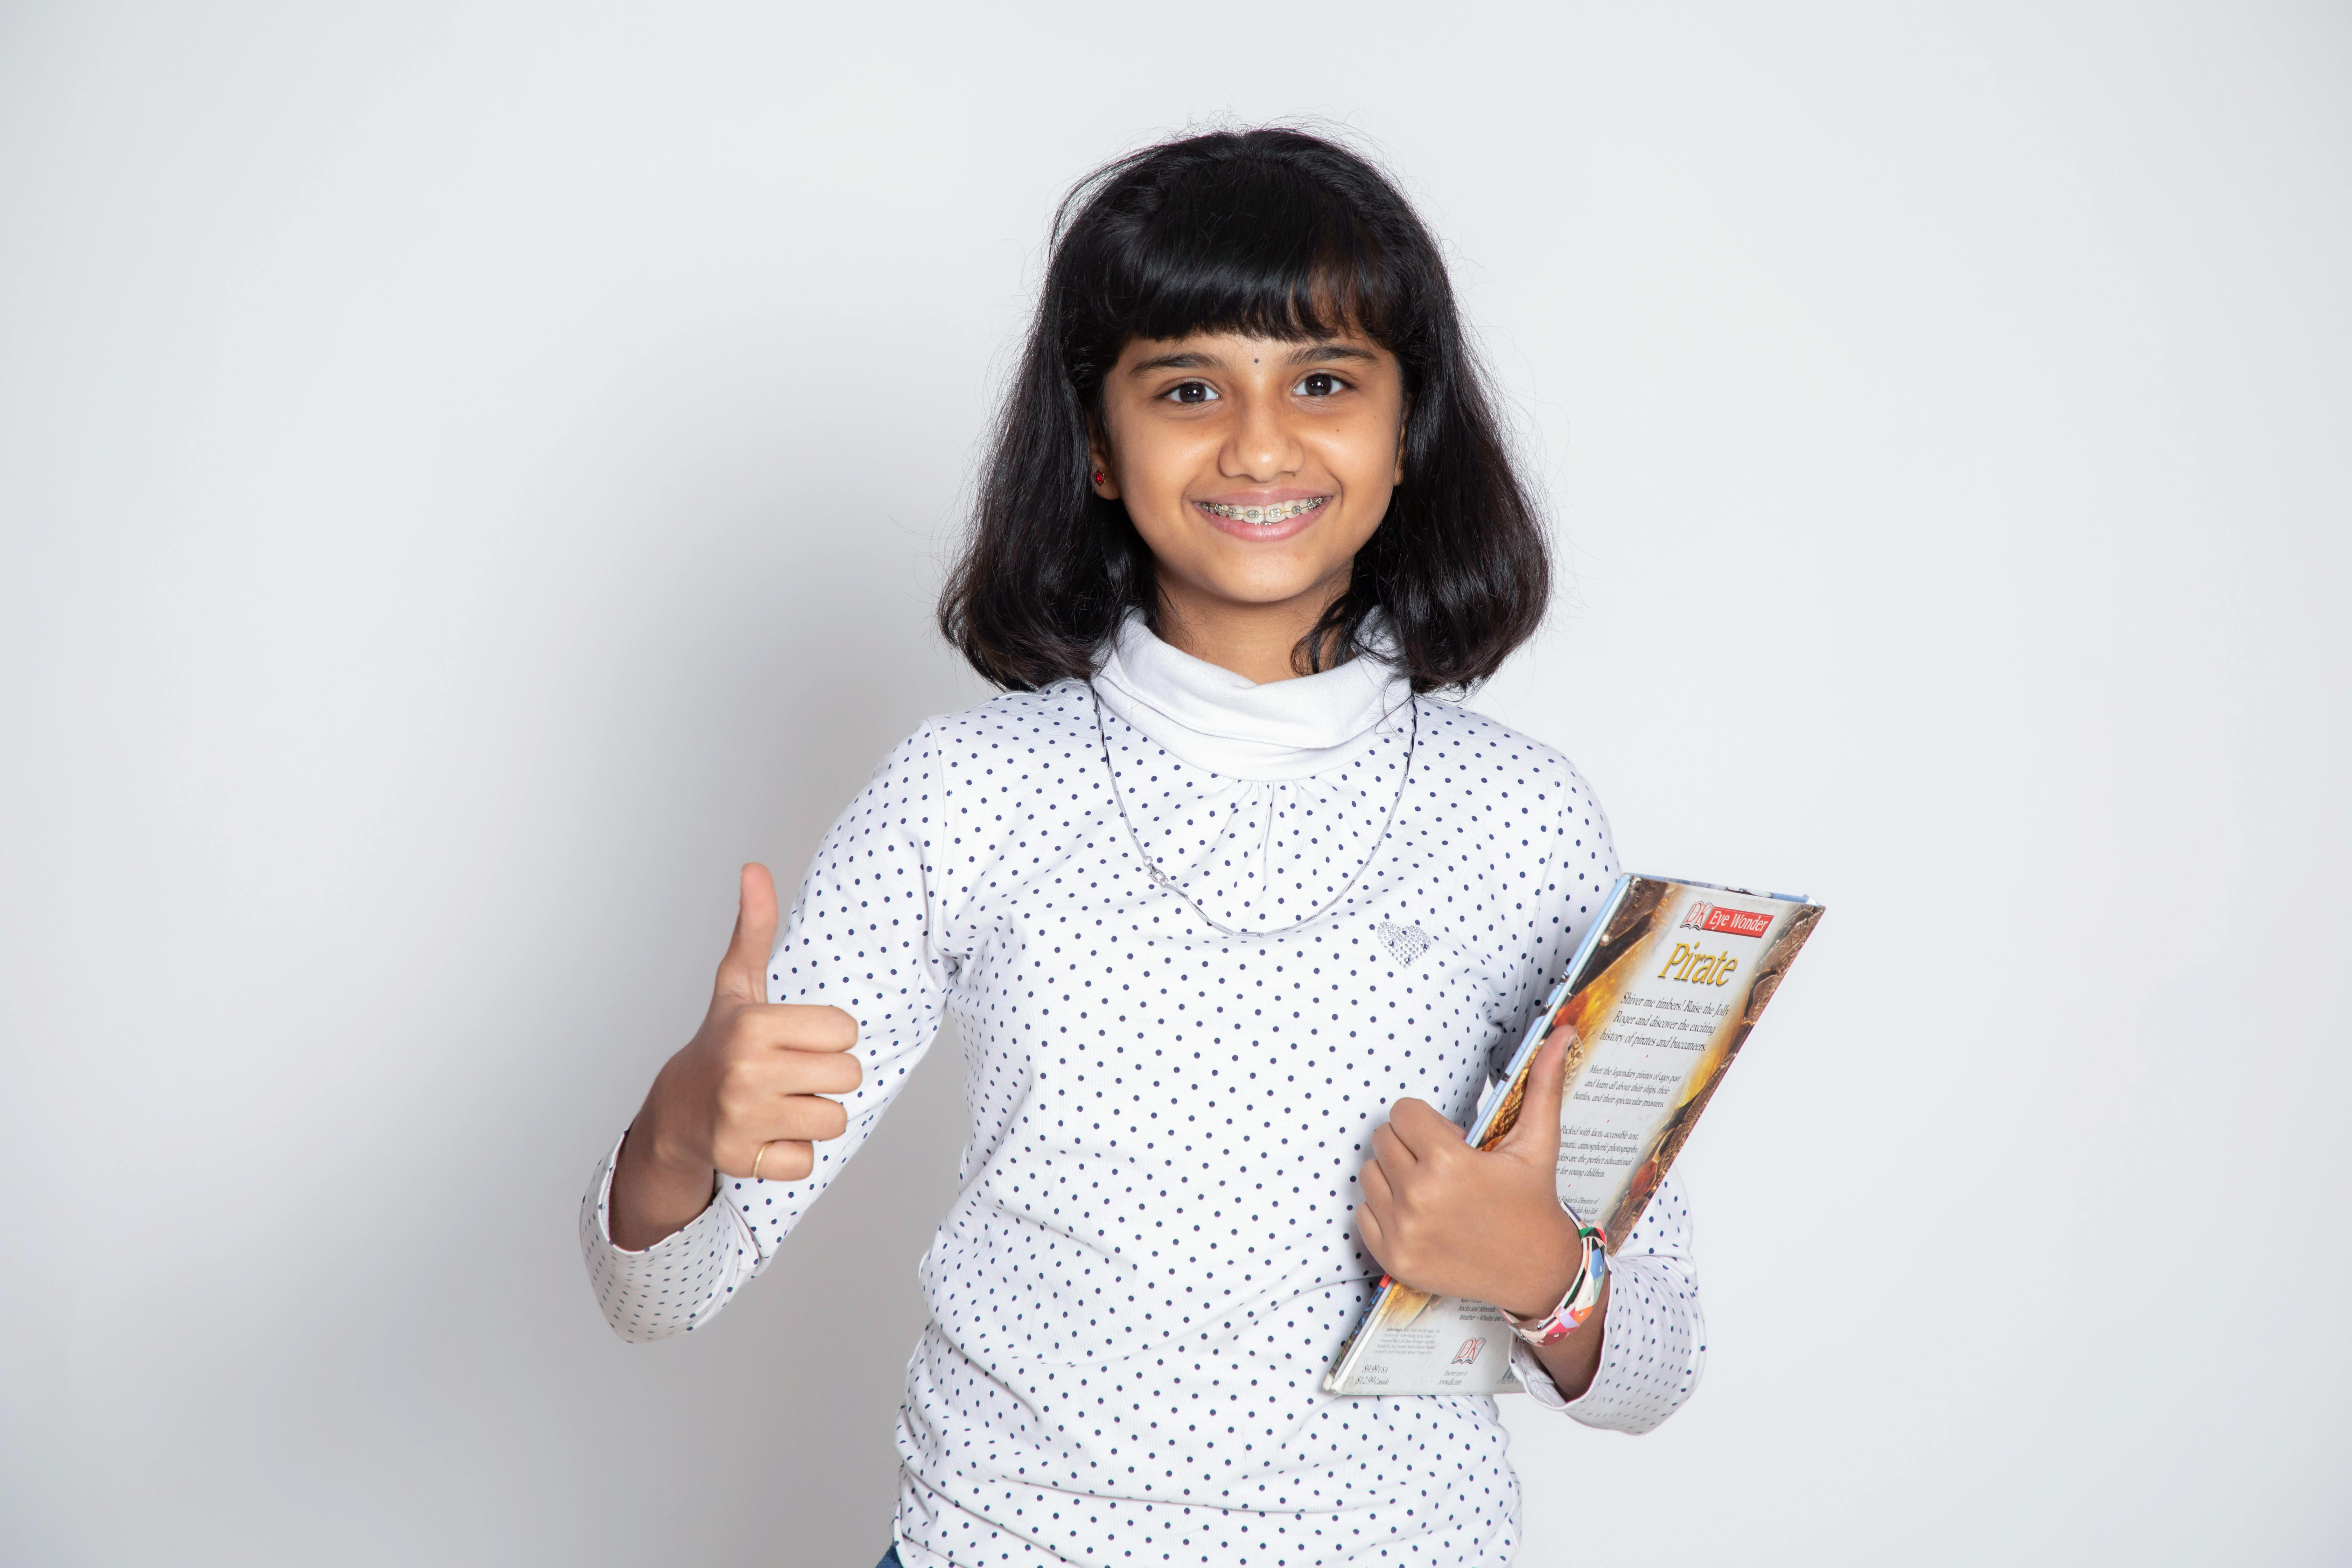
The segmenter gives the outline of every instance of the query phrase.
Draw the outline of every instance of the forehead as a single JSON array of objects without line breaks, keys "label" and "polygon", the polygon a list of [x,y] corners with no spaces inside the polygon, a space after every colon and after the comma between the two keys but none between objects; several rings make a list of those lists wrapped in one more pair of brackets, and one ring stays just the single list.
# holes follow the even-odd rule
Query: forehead
[{"label": "forehead", "polygon": [[1372,338],[1353,330],[1326,336],[1279,338],[1236,331],[1202,331],[1174,338],[1136,338],[1129,340],[1118,355],[1118,369],[1129,373],[1162,369],[1230,367],[1256,363],[1282,365],[1345,363],[1394,365],[1394,355]]}]

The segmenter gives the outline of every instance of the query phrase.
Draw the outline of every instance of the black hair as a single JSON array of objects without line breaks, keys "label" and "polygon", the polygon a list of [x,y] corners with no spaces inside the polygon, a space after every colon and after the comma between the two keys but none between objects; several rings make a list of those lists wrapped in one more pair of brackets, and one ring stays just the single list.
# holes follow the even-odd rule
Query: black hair
[{"label": "black hair", "polygon": [[1353,564],[1350,584],[1297,649],[1294,666],[1305,673],[1369,650],[1367,617],[1382,612],[1379,650],[1422,691],[1466,688],[1490,676],[1540,622],[1551,586],[1549,553],[1533,500],[1515,470],[1434,240],[1404,197],[1379,169],[1342,145],[1297,130],[1272,128],[1194,135],[1128,154],[1081,180],[1057,210],[1043,296],[979,483],[968,535],[939,602],[940,627],[980,673],[1000,687],[1025,689],[1090,675],[1130,610],[1159,616],[1153,559],[1120,502],[1097,497],[1089,484],[1089,430],[1100,417],[1103,382],[1128,342],[1224,331],[1298,342],[1360,331],[1398,357],[1407,404],[1401,486]]}]

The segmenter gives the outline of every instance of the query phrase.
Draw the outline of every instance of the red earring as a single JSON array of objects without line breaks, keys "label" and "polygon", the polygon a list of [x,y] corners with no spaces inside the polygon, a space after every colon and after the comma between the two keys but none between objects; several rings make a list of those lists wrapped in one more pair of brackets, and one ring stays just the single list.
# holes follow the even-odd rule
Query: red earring
[{"label": "red earring", "polygon": [[1105,475],[1102,469],[1096,469],[1093,474],[1093,482],[1097,485],[1103,484],[1105,479]]}]

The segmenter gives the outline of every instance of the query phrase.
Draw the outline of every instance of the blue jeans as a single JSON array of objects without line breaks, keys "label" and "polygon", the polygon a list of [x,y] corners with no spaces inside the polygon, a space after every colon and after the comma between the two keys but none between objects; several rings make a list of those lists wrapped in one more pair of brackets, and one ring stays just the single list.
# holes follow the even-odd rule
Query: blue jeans
[{"label": "blue jeans", "polygon": [[877,1564],[876,1568],[904,1568],[896,1551],[894,1542]]}]

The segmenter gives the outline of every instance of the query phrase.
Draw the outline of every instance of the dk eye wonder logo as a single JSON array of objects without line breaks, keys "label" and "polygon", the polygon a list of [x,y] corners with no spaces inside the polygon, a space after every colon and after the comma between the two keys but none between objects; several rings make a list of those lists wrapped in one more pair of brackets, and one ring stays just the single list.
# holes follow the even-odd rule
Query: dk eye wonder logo
[{"label": "dk eye wonder logo", "polygon": [[1720,932],[1750,937],[1762,937],[1775,919],[1770,914],[1744,911],[1698,901],[1690,906],[1680,924],[1680,928],[1709,932]]}]

